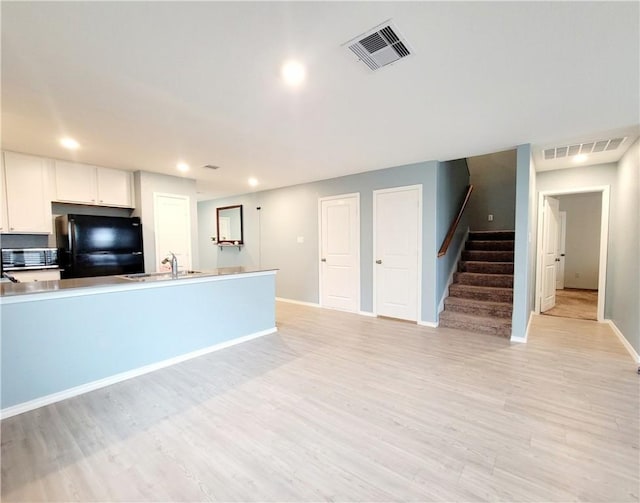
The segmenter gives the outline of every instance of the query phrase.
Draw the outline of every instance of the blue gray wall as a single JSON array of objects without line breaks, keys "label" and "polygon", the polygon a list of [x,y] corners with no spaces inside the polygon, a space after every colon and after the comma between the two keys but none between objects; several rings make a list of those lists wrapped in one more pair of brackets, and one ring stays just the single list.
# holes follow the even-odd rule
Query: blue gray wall
[{"label": "blue gray wall", "polygon": [[535,203],[536,175],[531,156],[531,148],[529,144],[518,146],[516,156],[516,194],[515,235],[513,311],[512,320],[512,337],[522,340],[526,339],[526,332],[529,319],[534,308],[535,268],[535,256],[533,252],[535,230]]},{"label": "blue gray wall", "polygon": [[[501,152],[467,158],[471,181],[474,186],[473,195],[468,206],[469,228],[474,231],[491,230],[513,230],[515,226],[515,199],[516,177],[516,149]],[[488,220],[488,214],[493,214],[493,221]]]},{"label": "blue gray wall", "polygon": [[636,351],[640,354],[640,214],[640,140],[636,140],[620,161],[618,165],[617,178],[617,197],[611,203],[613,233],[615,237],[615,245],[609,248],[611,269],[608,273],[608,288],[611,302],[607,307],[608,316],[623,334]]},{"label": "blue gray wall", "polygon": [[[439,162],[429,161],[304,184],[217,200],[200,202],[198,206],[198,215],[200,242],[200,268],[205,269],[235,265],[247,265],[278,268],[277,296],[312,303],[319,303],[318,292],[318,198],[350,193],[360,193],[361,311],[371,312],[373,308],[373,190],[420,184],[423,188],[422,297],[422,322],[435,323],[437,319],[437,305],[439,298],[437,274],[437,230],[438,223],[437,200],[444,197],[437,192]],[[210,239],[215,233],[215,208],[234,204],[243,204],[245,245],[240,251],[232,248],[219,249]]]},{"label": "blue gray wall", "polygon": [[184,280],[153,288],[128,290],[124,288],[119,291],[1,304],[1,405],[2,409],[183,355],[241,337],[258,333],[275,328],[274,274],[257,276],[237,276],[227,279],[196,283]]},{"label": "blue gray wall", "polygon": [[[457,215],[461,204],[465,198],[470,179],[469,172],[465,159],[439,163],[437,174],[437,206],[436,243],[439,249],[447,234],[450,226]],[[469,212],[467,208],[457,228],[446,255],[437,260],[437,304],[448,294],[448,280],[452,271],[457,265],[458,252],[461,246],[468,227]]]}]

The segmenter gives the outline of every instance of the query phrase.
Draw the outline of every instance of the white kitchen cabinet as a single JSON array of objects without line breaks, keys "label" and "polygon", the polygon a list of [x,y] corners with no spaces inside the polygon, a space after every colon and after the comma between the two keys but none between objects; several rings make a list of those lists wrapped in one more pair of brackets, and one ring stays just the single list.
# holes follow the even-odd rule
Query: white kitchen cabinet
[{"label": "white kitchen cabinet", "polygon": [[127,171],[98,167],[97,170],[97,189],[98,203],[102,205],[114,206],[133,207],[132,200],[132,173]]},{"label": "white kitchen cabinet", "polygon": [[51,200],[49,186],[49,169],[47,159],[10,152],[4,152],[4,191],[6,206],[6,213],[3,219],[8,227],[1,232],[8,233],[52,233],[52,223]]},{"label": "white kitchen cabinet", "polygon": [[62,202],[132,208],[133,204],[132,189],[132,174],[126,171],[63,161],[55,161],[56,191],[56,200]]},{"label": "white kitchen cabinet", "polygon": [[97,194],[96,183],[96,167],[82,164],[59,161],[55,161],[55,175],[56,197],[56,201],[86,204],[96,204]]}]

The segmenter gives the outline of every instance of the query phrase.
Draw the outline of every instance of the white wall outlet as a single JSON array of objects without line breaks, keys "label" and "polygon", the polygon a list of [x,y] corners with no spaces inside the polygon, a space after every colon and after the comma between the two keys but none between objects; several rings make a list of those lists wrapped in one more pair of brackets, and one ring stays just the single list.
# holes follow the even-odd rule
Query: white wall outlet
[{"label": "white wall outlet", "polygon": [[298,236],[297,239],[297,243],[300,244],[304,243],[304,237],[302,236]]},{"label": "white wall outlet", "polygon": [[494,217],[494,215],[493,214],[489,214],[488,217],[488,221],[493,221]]}]

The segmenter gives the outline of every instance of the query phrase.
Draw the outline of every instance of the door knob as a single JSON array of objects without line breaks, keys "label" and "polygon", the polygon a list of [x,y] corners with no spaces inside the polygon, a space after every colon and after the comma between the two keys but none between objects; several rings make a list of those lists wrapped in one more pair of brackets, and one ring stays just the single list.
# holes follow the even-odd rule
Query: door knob
[{"label": "door knob", "polygon": [[376,264],[382,264],[382,260],[378,259],[377,261],[376,259]]},{"label": "door knob", "polygon": [[322,262],[326,262],[326,258],[322,258],[321,261]]}]

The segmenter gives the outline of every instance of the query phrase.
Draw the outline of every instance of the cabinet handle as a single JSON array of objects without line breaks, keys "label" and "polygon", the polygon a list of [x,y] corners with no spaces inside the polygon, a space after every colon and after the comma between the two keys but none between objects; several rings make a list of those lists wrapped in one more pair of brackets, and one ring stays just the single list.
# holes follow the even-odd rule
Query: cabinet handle
[{"label": "cabinet handle", "polygon": [[382,260],[378,260],[380,259],[376,260],[376,264],[382,264]]},{"label": "cabinet handle", "polygon": [[10,230],[14,230],[14,227],[10,227]]},{"label": "cabinet handle", "polygon": [[99,202],[103,203],[101,202],[103,202],[102,198]]}]

